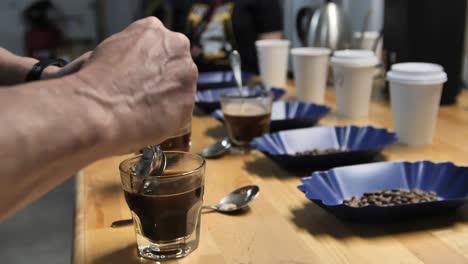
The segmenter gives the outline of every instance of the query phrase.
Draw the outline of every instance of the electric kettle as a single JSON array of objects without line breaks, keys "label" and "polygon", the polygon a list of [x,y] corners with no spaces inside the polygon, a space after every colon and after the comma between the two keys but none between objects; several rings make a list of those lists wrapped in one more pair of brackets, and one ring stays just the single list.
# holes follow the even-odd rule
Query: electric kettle
[{"label": "electric kettle", "polygon": [[306,6],[299,11],[296,18],[296,26],[299,37],[304,46],[321,47],[326,47],[335,50],[350,48],[352,39],[351,26],[347,15],[340,6],[330,0],[327,0],[325,5],[316,10]]}]

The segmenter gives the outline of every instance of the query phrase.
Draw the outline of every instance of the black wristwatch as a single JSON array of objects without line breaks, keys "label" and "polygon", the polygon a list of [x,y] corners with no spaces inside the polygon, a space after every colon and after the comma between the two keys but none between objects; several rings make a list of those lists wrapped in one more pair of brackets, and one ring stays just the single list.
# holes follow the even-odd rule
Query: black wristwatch
[{"label": "black wristwatch", "polygon": [[49,59],[43,60],[35,64],[27,75],[25,81],[28,82],[33,81],[40,80],[42,72],[49,66],[57,66],[62,67],[66,65],[67,63],[68,62],[64,60],[59,58],[57,59]]}]

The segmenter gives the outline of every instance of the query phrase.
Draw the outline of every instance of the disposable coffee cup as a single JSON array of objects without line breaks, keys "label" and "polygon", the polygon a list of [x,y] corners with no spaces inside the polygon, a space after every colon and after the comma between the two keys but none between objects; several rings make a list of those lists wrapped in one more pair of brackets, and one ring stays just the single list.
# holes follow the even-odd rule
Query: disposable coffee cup
[{"label": "disposable coffee cup", "polygon": [[298,99],[305,102],[316,103],[320,104],[324,102],[328,72],[329,56],[331,53],[331,49],[326,48],[305,47],[307,48],[297,48],[290,50],[293,58],[293,65],[296,90]]},{"label": "disposable coffee cup", "polygon": [[439,108],[443,85],[447,80],[447,76],[442,66],[436,64],[424,63],[402,63],[392,65],[391,69],[386,76],[390,84],[390,91],[393,121],[393,126],[400,141],[408,145],[415,146],[420,146],[432,144],[437,121],[437,116]]},{"label": "disposable coffee cup", "polygon": [[261,78],[264,85],[274,87],[284,87],[286,83],[287,77],[288,57],[289,51],[290,41],[286,40],[272,40],[260,40],[255,42],[257,50],[258,61],[260,72]]},{"label": "disposable coffee cup", "polygon": [[372,51],[364,50],[342,50],[340,51],[336,51],[331,59],[331,63],[333,68],[334,81],[336,90],[337,102],[337,111],[338,115],[352,118],[357,117],[364,117],[368,115],[375,69],[379,61]]}]

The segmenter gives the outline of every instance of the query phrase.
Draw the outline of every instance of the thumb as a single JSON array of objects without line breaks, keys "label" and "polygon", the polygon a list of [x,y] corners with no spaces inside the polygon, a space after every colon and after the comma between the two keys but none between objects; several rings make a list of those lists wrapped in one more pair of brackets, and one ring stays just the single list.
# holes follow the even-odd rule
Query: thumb
[{"label": "thumb", "polygon": [[92,55],[92,51],[88,51],[62,68],[61,69],[58,74],[59,74],[59,77],[65,76],[76,72],[80,70],[82,67],[86,65],[89,59]]}]

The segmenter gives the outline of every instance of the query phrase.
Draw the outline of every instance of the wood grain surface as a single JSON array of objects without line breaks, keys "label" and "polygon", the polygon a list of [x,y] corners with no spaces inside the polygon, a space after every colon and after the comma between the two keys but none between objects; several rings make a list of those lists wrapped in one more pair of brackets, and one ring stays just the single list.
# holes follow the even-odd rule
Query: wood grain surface
[{"label": "wood grain surface", "polygon": [[[237,215],[225,215],[217,213],[203,213],[201,225],[201,240],[199,248],[186,258],[165,263],[221,264],[226,263],[376,263],[468,263],[468,207],[462,207],[456,214],[382,225],[363,225],[347,223],[336,218],[306,199],[297,188],[302,176],[283,170],[259,152],[248,155],[230,155],[217,160],[207,160],[205,204],[215,204],[227,193],[238,187],[249,184],[260,185],[261,193],[257,200],[253,202],[248,211]],[[73,263],[101,264],[156,263],[137,257],[133,226],[117,229],[109,228],[113,221],[131,217],[121,189],[118,166],[125,157],[112,157],[97,162],[84,169],[82,175],[78,178]],[[434,144],[426,147],[408,147],[398,144],[385,149],[384,154],[387,160],[402,160],[413,161],[427,159],[435,161],[451,161],[461,165],[468,165],[468,93],[463,92],[457,105],[441,108]],[[320,125],[343,125],[347,124],[370,125],[392,129],[390,108],[387,102],[373,98],[368,118],[352,119],[341,118],[332,113],[321,121]],[[215,142],[226,134],[222,125],[212,117],[196,113],[193,120],[192,151],[198,153],[205,147]],[[335,97],[333,89],[328,89],[325,103],[335,109]],[[288,84],[288,93],[284,99],[294,99],[294,87]]]}]

